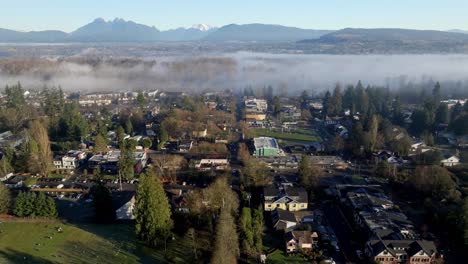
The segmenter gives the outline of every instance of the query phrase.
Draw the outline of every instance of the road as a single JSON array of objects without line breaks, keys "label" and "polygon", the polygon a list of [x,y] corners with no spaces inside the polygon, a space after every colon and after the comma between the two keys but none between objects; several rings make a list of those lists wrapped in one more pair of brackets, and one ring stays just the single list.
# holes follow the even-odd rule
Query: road
[{"label": "road", "polygon": [[360,262],[356,255],[356,250],[361,249],[356,245],[360,245],[355,241],[354,235],[353,237],[354,232],[352,226],[348,222],[338,206],[332,203],[328,203],[321,206],[330,225],[333,229],[338,240],[339,245],[343,258],[334,260],[338,263],[358,263]]}]

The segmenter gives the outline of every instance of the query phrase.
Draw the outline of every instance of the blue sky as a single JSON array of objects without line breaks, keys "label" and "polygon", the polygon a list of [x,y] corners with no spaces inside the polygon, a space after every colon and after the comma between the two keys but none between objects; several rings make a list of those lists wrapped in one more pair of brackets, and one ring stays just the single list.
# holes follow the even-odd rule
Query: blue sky
[{"label": "blue sky", "polygon": [[85,0],[0,0],[0,28],[5,28],[28,31],[33,30],[57,29],[69,32],[99,17],[106,19],[112,19],[118,17],[144,24],[155,26],[159,29],[168,29],[182,26],[187,27],[197,23],[204,23],[217,26],[233,23],[241,24],[250,23],[268,23],[316,29],[338,29],[346,27],[392,27],[422,29],[437,29],[441,30],[458,28],[468,30],[468,1],[464,0],[228,0]]}]

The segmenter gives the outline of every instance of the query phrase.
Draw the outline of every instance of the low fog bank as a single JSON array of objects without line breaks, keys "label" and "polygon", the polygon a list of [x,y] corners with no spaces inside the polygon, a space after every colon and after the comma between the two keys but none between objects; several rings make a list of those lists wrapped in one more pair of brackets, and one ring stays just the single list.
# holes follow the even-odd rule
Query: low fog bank
[{"label": "low fog bank", "polygon": [[291,94],[304,90],[314,93],[319,93],[326,89],[332,89],[337,82],[344,84],[354,84],[361,80],[366,84],[382,86],[398,89],[412,84],[416,85],[438,81],[466,91],[468,87],[468,55],[289,55],[240,52],[215,56],[180,56],[145,59],[119,59],[88,57],[73,57],[57,60],[36,59],[32,60],[22,59],[8,59],[0,60],[0,83],[2,87],[10,83],[20,82],[28,89],[40,88],[45,85],[52,86],[61,86],[64,90],[85,92],[102,91],[153,90],[191,91],[241,89],[250,86],[255,89],[270,85],[278,92]]}]

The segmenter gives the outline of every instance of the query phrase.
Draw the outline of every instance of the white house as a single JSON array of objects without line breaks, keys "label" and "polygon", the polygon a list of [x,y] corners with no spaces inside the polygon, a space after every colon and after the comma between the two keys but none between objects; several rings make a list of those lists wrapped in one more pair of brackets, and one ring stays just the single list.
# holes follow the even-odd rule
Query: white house
[{"label": "white house", "polygon": [[225,170],[228,168],[229,164],[229,163],[228,159],[201,159],[196,165],[195,163],[195,168],[199,170],[209,170],[213,168],[217,170]]},{"label": "white house", "polygon": [[72,151],[74,150],[70,151],[65,155],[63,156],[58,156],[54,159],[53,163],[55,168],[58,169],[62,169],[73,170],[77,168],[80,164],[86,157],[86,153],[82,151]]},{"label": "white house", "polygon": [[448,167],[455,166],[460,164],[460,160],[457,156],[453,155],[451,156],[446,158],[442,160],[441,161],[441,165]]},{"label": "white house", "polygon": [[119,220],[131,220],[135,219],[135,216],[133,212],[134,211],[135,201],[135,195],[132,193],[124,193],[120,194],[114,194],[114,203],[116,206],[116,219]]}]

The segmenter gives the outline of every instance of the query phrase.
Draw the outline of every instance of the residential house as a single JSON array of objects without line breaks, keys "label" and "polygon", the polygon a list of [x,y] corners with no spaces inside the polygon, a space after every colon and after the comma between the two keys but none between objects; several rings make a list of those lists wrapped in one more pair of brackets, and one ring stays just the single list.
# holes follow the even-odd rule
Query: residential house
[{"label": "residential house", "polygon": [[65,169],[66,170],[73,170],[80,166],[84,161],[86,157],[86,153],[83,151],[79,151],[71,150],[73,151],[69,151],[66,155],[60,156],[56,156],[54,159],[53,163],[55,168],[61,170]]},{"label": "residential house", "polygon": [[271,212],[271,216],[273,227],[278,231],[282,231],[287,232],[295,229],[297,224],[295,216],[292,212],[285,210],[283,210],[278,208],[272,211]]},{"label": "residential house", "polygon": [[14,148],[18,146],[26,140],[25,137],[17,135],[15,135],[10,131],[5,131],[7,132],[0,133],[0,147],[3,147]]},{"label": "residential house", "polygon": [[262,121],[266,119],[266,113],[268,106],[267,101],[262,99],[248,99],[244,101],[245,112],[245,116],[244,116],[247,121],[255,120],[256,121]]},{"label": "residential house", "polygon": [[195,164],[195,168],[200,171],[205,171],[213,169],[220,171],[223,171],[228,169],[229,167],[229,163],[228,159],[201,159],[200,161]]},{"label": "residential house", "polygon": [[393,264],[406,263],[410,264],[423,263],[433,263],[436,258],[437,251],[433,242],[424,240],[380,240],[372,240],[367,243],[365,251],[366,253],[372,260],[382,264]]},{"label": "residential house", "polygon": [[455,166],[460,164],[460,158],[455,155],[446,155],[442,161],[441,159],[441,165],[448,167]]},{"label": "residential house", "polygon": [[347,163],[339,156],[310,156],[309,158],[311,163],[314,165],[324,167],[328,167],[345,168],[347,167]]},{"label": "residential house", "polygon": [[194,137],[201,138],[205,138],[207,135],[207,128],[203,129],[205,130],[196,130],[192,132],[192,134]]},{"label": "residential house", "polygon": [[264,188],[264,211],[270,211],[274,210],[278,208],[284,210],[293,211],[306,210],[308,206],[308,197],[307,193],[305,189],[300,187],[290,187],[286,186],[278,188],[272,186]]},{"label": "residential house", "polygon": [[286,252],[288,253],[292,253],[297,252],[301,250],[311,250],[317,245],[318,241],[318,236],[317,232],[307,231],[290,231],[285,234],[285,238]]},{"label": "residential house", "polygon": [[135,216],[133,212],[134,211],[135,201],[135,192],[131,192],[129,191],[127,192],[115,192],[112,194],[112,198],[116,214],[116,219],[119,220],[131,220],[135,219]]}]

